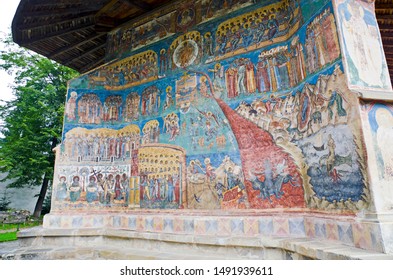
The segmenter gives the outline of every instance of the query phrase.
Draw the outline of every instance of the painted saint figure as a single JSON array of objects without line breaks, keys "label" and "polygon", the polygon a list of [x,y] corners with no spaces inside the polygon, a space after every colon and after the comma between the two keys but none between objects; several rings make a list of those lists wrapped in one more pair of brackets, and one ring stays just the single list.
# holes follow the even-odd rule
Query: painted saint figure
[{"label": "painted saint figure", "polygon": [[70,197],[70,201],[72,202],[76,202],[80,197],[81,191],[80,180],[79,176],[74,176],[73,179],[73,181],[70,187],[69,186]]},{"label": "painted saint figure", "polygon": [[210,31],[204,34],[204,55],[209,57],[214,55],[213,50],[213,42]]},{"label": "painted saint figure", "polygon": [[255,73],[253,64],[250,60],[246,60],[245,63],[246,72],[245,81],[247,92],[248,94],[252,94],[255,93],[256,89]]},{"label": "painted saint figure", "polygon": [[210,158],[206,158],[204,161],[205,165],[205,169],[206,181],[208,183],[212,182],[215,178],[216,176],[214,172],[214,167],[211,165]]},{"label": "painted saint figure", "polygon": [[269,19],[267,23],[268,34],[268,40],[272,41],[273,43],[273,39],[277,33],[279,29],[279,24],[274,14],[272,14]]},{"label": "painted saint figure", "polygon": [[340,52],[337,34],[336,30],[336,26],[333,14],[329,12],[329,15],[325,17],[324,21],[322,23],[323,28],[326,39],[328,53],[330,62],[331,62],[338,58],[340,54]]},{"label": "painted saint figure", "polygon": [[160,73],[163,74],[165,73],[168,68],[168,64],[166,51],[165,49],[161,49],[160,54]]},{"label": "painted saint figure", "polygon": [[175,198],[174,189],[174,183],[173,179],[171,175],[168,175],[167,185],[168,185],[167,197],[167,201],[169,202],[173,202]]},{"label": "painted saint figure", "polygon": [[94,176],[90,176],[89,180],[89,184],[87,186],[86,201],[89,203],[91,203],[97,200],[98,198],[98,189],[96,181],[96,179]]},{"label": "painted saint figure", "polygon": [[170,86],[169,85],[166,89],[166,96],[164,106],[164,110],[167,110],[168,109],[174,105],[174,102],[172,94],[172,87]]},{"label": "painted saint figure", "polygon": [[373,151],[375,154],[375,160],[379,179],[385,181],[391,181],[384,184],[391,190],[391,182],[393,179],[393,151],[391,147],[391,140],[393,136],[393,107],[391,102],[371,102],[370,103],[362,104],[362,110],[368,113],[368,122],[371,129],[373,144]]},{"label": "painted saint figure", "polygon": [[258,90],[260,93],[265,92],[269,92],[270,90],[270,82],[267,65],[267,61],[263,58],[259,58],[259,61],[257,65],[257,70],[256,81]]},{"label": "painted saint figure", "polygon": [[115,184],[114,188],[115,194],[115,198],[116,200],[120,200],[123,199],[122,192],[123,189],[122,188],[121,182],[120,181],[121,177],[119,174],[115,176]]},{"label": "painted saint figure", "polygon": [[234,67],[232,67],[227,70],[225,75],[226,77],[226,83],[228,95],[228,98],[233,98],[239,95],[238,88],[238,80],[237,69]]},{"label": "painted saint figure", "polygon": [[150,196],[149,187],[148,181],[146,176],[141,176],[140,183],[140,199],[141,201],[146,200],[150,200]]},{"label": "painted saint figure", "polygon": [[332,119],[334,114],[333,113],[333,107],[336,106],[337,115],[340,117],[348,115],[347,114],[347,113],[343,106],[343,99],[341,95],[337,92],[338,90],[337,88],[333,93],[332,90],[329,90],[329,93],[330,97],[329,102],[327,106],[329,113],[329,118]]},{"label": "painted saint figure", "polygon": [[67,195],[67,189],[66,178],[65,176],[61,176],[59,179],[60,181],[58,185],[57,186],[56,195],[56,199],[60,201],[62,201],[66,199]]},{"label": "painted saint figure", "polygon": [[121,178],[121,187],[122,189],[125,193],[125,204],[128,205],[130,198],[130,192],[129,181],[127,176],[124,172]]}]

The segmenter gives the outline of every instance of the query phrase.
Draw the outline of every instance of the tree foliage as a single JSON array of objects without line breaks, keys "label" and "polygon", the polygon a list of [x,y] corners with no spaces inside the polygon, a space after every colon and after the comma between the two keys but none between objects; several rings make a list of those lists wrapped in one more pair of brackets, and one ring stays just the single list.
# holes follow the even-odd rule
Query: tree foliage
[{"label": "tree foliage", "polygon": [[14,95],[14,99],[2,102],[0,106],[0,118],[2,122],[0,130],[2,135],[0,141],[0,171],[8,175],[1,181],[12,180],[8,187],[22,187],[42,185],[41,191],[37,202],[40,213],[45,195],[48,182],[52,179],[54,167],[54,154],[51,150],[60,142],[67,86],[67,81],[75,77],[78,73],[71,69],[54,62],[44,57],[19,47],[12,43],[11,38],[5,38],[2,43],[7,47],[0,52],[0,69],[4,70],[14,77],[12,88]]}]

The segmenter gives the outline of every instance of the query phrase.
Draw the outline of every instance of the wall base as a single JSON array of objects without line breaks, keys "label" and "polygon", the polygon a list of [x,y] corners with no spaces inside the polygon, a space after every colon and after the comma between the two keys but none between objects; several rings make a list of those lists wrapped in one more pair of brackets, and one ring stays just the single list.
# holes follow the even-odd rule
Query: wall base
[{"label": "wall base", "polygon": [[381,233],[381,224],[375,221],[361,220],[358,217],[317,213],[275,212],[237,212],[236,216],[223,213],[214,216],[199,212],[150,213],[141,211],[129,213],[91,214],[50,214],[45,216],[43,226],[19,232],[19,239],[13,248],[0,250],[1,259],[157,259],[331,259],[393,259],[393,254],[386,254],[384,242]]},{"label": "wall base", "polygon": [[20,232],[18,246],[8,250],[0,249],[0,259],[72,259],[76,260],[91,259],[97,260],[101,259],[124,260],[128,259],[151,260],[179,259],[212,260],[246,259],[285,260],[324,259],[334,260],[383,259],[393,259],[393,255],[389,255],[373,251],[354,248],[337,242],[321,241],[304,238],[277,238],[268,237],[264,238],[214,237],[170,234],[143,233],[121,230],[86,229],[72,230],[64,230],[46,229],[39,227]]}]

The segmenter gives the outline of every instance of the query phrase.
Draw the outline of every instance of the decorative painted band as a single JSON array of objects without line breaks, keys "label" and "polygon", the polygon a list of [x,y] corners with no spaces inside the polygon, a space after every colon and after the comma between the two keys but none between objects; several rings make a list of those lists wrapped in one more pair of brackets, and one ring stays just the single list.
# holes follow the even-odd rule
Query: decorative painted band
[{"label": "decorative painted band", "polygon": [[258,216],[254,215],[244,216],[229,216],[221,215],[211,216],[179,215],[159,213],[153,214],[125,214],[109,213],[104,215],[84,214],[52,214],[44,216],[44,228],[51,229],[113,229],[157,233],[169,233],[181,235],[228,237],[262,237],[305,238],[312,240],[323,240],[329,242],[335,242],[349,246],[374,251],[383,252],[383,247],[380,229],[377,223],[361,221],[352,216],[333,216],[311,214],[302,216],[294,214],[269,215]]}]

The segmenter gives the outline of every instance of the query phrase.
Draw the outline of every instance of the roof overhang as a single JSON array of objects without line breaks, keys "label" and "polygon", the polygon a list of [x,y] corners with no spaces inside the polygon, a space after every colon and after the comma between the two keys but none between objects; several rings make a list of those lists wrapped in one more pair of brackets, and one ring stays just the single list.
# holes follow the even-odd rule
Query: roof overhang
[{"label": "roof overhang", "polygon": [[92,69],[104,63],[107,34],[127,22],[138,19],[172,1],[169,0],[139,0],[135,1],[129,0],[21,0],[12,23],[12,30],[13,40],[21,46],[25,47],[82,73]]}]

